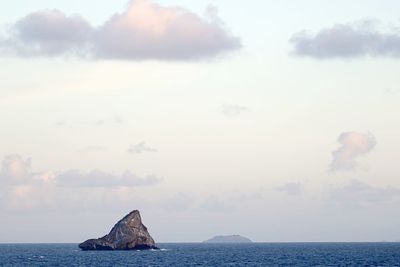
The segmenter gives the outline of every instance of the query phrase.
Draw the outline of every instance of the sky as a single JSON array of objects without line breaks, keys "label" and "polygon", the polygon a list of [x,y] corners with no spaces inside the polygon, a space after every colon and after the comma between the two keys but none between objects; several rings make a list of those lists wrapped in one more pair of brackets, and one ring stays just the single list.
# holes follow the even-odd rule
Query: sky
[{"label": "sky", "polygon": [[0,2],[0,243],[79,242],[106,234],[119,218],[137,208],[156,242],[190,242],[206,240],[215,235],[241,234],[257,242],[374,241],[400,241],[400,187],[398,161],[400,150],[400,93],[398,69],[400,61],[400,2],[392,0],[334,1],[325,0],[283,1],[257,0],[246,2],[235,0],[113,0],[41,0],[33,1],[16,0]]}]

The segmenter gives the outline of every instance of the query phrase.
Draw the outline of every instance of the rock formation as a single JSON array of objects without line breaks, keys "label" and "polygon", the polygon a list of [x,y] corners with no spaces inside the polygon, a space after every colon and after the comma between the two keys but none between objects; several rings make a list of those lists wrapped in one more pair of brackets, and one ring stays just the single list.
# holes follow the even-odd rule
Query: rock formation
[{"label": "rock formation", "polygon": [[208,240],[204,241],[204,243],[249,243],[253,242],[249,239],[245,237],[238,235],[230,235],[226,236],[216,236]]},{"label": "rock formation", "polygon": [[138,210],[134,210],[118,222],[112,229],[109,234],[103,237],[96,239],[90,239],[80,244],[79,247],[83,250],[135,250],[156,249],[155,243],[153,239],[150,235],[146,227],[142,223],[140,214]]}]

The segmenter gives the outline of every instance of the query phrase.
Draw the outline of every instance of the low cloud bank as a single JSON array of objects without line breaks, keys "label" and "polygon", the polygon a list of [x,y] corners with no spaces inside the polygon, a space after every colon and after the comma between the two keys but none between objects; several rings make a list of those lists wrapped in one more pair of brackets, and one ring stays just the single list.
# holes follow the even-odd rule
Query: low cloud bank
[{"label": "low cloud bank", "polygon": [[[71,202],[79,202],[86,203],[106,196],[113,193],[114,199],[124,194],[130,194],[131,190],[138,187],[158,185],[162,180],[155,176],[140,177],[127,170],[122,174],[115,174],[99,170],[95,170],[88,172],[84,172],[77,170],[68,170],[60,173],[56,173],[52,171],[45,171],[35,172],[31,171],[31,163],[30,159],[24,159],[20,156],[15,154],[7,156],[3,159],[0,172],[0,208],[15,210],[23,210],[41,207],[43,208],[56,206]],[[93,197],[88,199],[88,195]]]},{"label": "low cloud bank", "polygon": [[14,154],[7,156],[3,159],[0,177],[3,184],[10,185],[14,185],[25,184],[35,182],[36,184],[45,183],[52,183],[58,186],[81,187],[126,187],[151,185],[159,183],[162,180],[154,176],[140,177],[129,171],[125,171],[122,175],[117,175],[99,170],[93,170],[89,172],[84,172],[74,169],[68,170],[57,174],[51,171],[41,172],[33,172],[30,170],[31,164],[31,159],[24,159],[19,155]]}]

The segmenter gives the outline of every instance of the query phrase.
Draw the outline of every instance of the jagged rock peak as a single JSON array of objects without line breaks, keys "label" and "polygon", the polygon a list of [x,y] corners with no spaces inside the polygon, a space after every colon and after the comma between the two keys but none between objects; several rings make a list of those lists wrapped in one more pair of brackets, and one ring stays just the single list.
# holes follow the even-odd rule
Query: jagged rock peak
[{"label": "jagged rock peak", "polygon": [[156,249],[155,243],[153,239],[150,235],[147,229],[143,224],[141,218],[139,210],[134,210],[127,215],[122,219],[116,223],[114,227],[111,229],[110,233],[103,237],[96,239],[90,239],[80,244],[79,247],[83,250],[133,250]]}]

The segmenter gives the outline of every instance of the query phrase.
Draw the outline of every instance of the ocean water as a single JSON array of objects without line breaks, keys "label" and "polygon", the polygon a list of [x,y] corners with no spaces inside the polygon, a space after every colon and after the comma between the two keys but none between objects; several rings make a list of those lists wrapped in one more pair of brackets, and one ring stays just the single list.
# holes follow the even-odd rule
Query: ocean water
[{"label": "ocean water", "polygon": [[78,249],[77,244],[0,244],[0,266],[400,266],[400,243],[265,243],[243,244],[222,244],[224,245],[193,243],[189,244],[173,243],[157,244],[162,250],[146,251],[82,251]]}]

